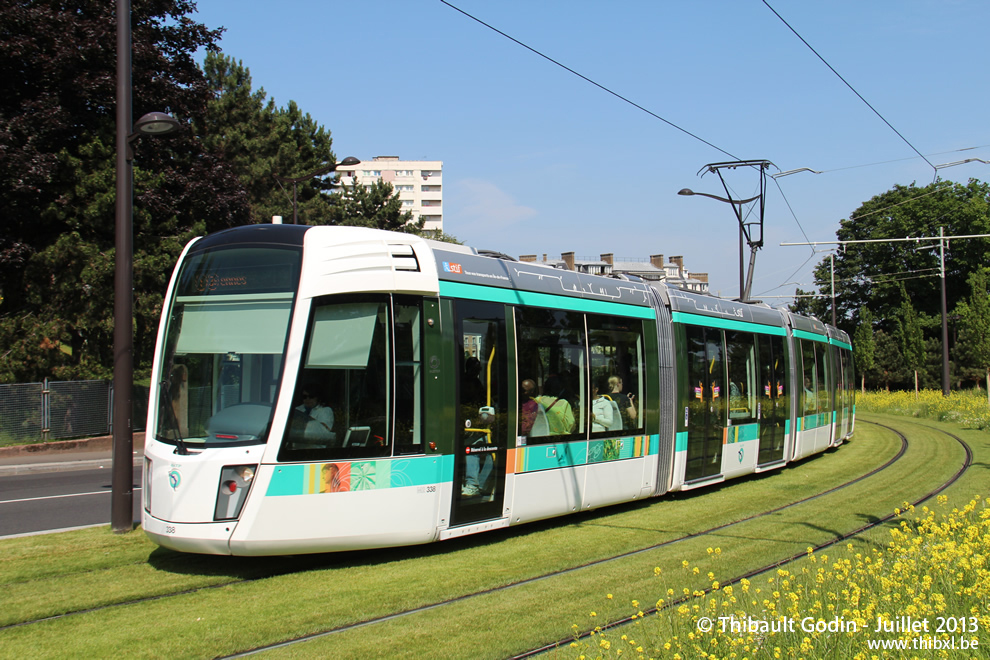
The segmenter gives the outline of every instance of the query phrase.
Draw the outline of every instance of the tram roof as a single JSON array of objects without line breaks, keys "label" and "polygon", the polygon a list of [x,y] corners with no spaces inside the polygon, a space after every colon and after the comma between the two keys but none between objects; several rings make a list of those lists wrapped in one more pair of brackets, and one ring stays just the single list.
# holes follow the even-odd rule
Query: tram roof
[{"label": "tram roof", "polygon": [[500,288],[649,307],[655,306],[653,293],[647,284],[629,279],[611,278],[555,268],[532,262],[521,262],[503,255],[489,256],[471,248],[429,241],[437,263],[438,276],[441,281]]},{"label": "tram roof", "polygon": [[766,306],[723,299],[667,287],[667,294],[669,298],[672,312],[721,319],[729,321],[745,322],[778,327],[784,327],[784,318],[780,311]]}]

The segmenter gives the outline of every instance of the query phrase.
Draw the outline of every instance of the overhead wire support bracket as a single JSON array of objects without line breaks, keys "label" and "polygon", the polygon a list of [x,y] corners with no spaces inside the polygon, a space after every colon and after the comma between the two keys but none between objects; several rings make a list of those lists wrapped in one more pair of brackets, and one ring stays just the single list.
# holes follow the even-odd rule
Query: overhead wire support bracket
[{"label": "overhead wire support bracket", "polygon": [[[742,281],[743,269],[742,243],[744,239],[750,250],[750,256],[744,284],[741,288],[740,299],[744,303],[750,300],[755,266],[756,252],[763,247],[767,171],[771,166],[776,167],[771,161],[762,159],[713,163],[707,164],[699,170],[698,175],[702,176],[709,172],[717,174],[725,192],[729,203],[735,213],[740,229],[740,277]],[[758,168],[760,175],[759,192],[757,196],[745,200],[733,198],[722,172],[727,169],[735,169],[741,167]],[[758,200],[759,213],[757,221],[748,221],[749,213],[743,214],[743,205]]]}]

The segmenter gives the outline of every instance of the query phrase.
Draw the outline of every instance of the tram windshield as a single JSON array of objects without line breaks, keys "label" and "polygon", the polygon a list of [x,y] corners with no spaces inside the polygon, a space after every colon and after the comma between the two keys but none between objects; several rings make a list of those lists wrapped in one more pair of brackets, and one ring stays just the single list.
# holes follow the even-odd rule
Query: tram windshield
[{"label": "tram windshield", "polygon": [[298,248],[233,246],[191,254],[183,262],[168,313],[158,397],[157,439],[170,443],[206,446],[265,443],[282,372],[282,364],[295,290],[298,284],[301,254]]}]

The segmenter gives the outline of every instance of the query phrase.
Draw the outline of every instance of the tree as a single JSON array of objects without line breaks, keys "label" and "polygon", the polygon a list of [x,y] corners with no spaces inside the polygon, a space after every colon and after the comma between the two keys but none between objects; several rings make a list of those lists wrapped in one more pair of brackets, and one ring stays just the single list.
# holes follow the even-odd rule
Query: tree
[{"label": "tree", "polygon": [[[287,108],[276,107],[274,99],[268,99],[264,89],[253,91],[250,70],[240,61],[216,52],[207,52],[203,70],[212,95],[202,121],[197,123],[197,130],[207,148],[219,154],[233,168],[247,195],[251,223],[269,223],[274,214],[292,218],[292,185],[278,182],[275,176],[296,177],[337,161],[333,151],[331,134],[308,114],[303,114],[294,101],[290,100]],[[338,178],[330,174],[297,184],[297,205],[300,224],[326,224],[334,198],[329,194]]]},{"label": "tree", "polygon": [[[7,382],[38,379],[106,377],[112,369],[112,322],[113,288],[116,17],[113,3],[79,0],[0,1],[0,201],[6,214],[0,228],[0,347],[0,380]],[[227,164],[186,130],[164,140],[136,140],[134,208],[135,364],[149,369],[163,292],[180,247],[192,236],[247,221],[246,196]],[[220,34],[186,18],[196,6],[185,0],[135,0],[132,7],[134,116],[161,109],[187,123],[203,115],[210,91],[192,56],[201,48],[213,49]]]},{"label": "tree", "polygon": [[821,319],[824,308],[824,303],[821,297],[814,295],[814,291],[806,291],[796,287],[795,294],[795,302],[791,307],[792,312]]},{"label": "tree", "polygon": [[345,187],[336,204],[332,207],[326,224],[371,227],[386,230],[418,234],[422,232],[425,220],[412,221],[412,214],[408,211],[402,212],[400,199],[394,195],[394,188],[390,183],[379,180],[368,186],[356,183]]},{"label": "tree", "polygon": [[954,315],[958,317],[957,325],[958,337],[953,353],[957,369],[957,374],[961,379],[972,382],[978,385],[985,378],[990,378],[990,292],[988,292],[988,281],[990,274],[986,268],[980,268],[972,273],[969,279],[970,296],[968,300],[960,301],[954,309]]},{"label": "tree", "polygon": [[866,373],[874,371],[875,363],[875,354],[876,348],[874,339],[873,316],[869,309],[864,307],[859,310],[859,318],[854,335],[853,342],[854,366],[861,374],[861,389],[865,392]]},{"label": "tree", "polygon": [[908,378],[913,374],[915,389],[918,390],[919,372],[925,367],[925,339],[920,320],[916,311],[910,300],[902,282],[901,287],[903,299],[897,316],[894,320],[894,335],[900,350],[902,364]]},{"label": "tree", "polygon": [[[847,244],[834,257],[837,291],[837,314],[840,326],[849,331],[855,310],[868,306],[873,312],[880,327],[890,333],[902,299],[900,286],[902,282],[921,319],[940,317],[939,255],[930,242],[887,242],[882,239],[914,237],[938,237],[942,227],[946,235],[990,234],[990,185],[972,179],[966,185],[939,180],[927,186],[897,186],[865,202],[846,219],[841,221],[837,236],[839,241],[876,240],[881,242]],[[946,280],[950,309],[962,296],[968,274],[985,263],[990,247],[990,239],[968,239],[953,242],[946,258]],[[820,291],[828,291],[831,284],[830,260],[825,259],[816,267],[815,278]]]},{"label": "tree", "polygon": [[903,362],[896,339],[891,335],[880,329],[874,331],[875,349],[875,359],[872,377],[879,383],[883,385],[884,389],[889,391],[892,383],[900,381],[903,376]]}]

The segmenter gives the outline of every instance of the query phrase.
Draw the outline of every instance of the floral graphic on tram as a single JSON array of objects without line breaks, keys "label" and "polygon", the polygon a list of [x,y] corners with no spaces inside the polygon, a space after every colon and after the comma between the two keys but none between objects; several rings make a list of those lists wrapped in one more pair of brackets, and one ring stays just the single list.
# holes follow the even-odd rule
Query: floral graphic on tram
[{"label": "floral graphic on tram", "polygon": [[268,496],[341,493],[415,486],[436,483],[438,478],[435,461],[425,459],[411,460],[398,460],[361,461],[305,464],[282,466],[273,476],[267,492]]}]

